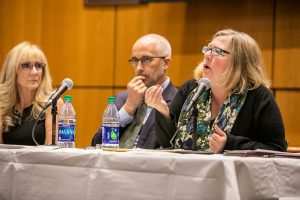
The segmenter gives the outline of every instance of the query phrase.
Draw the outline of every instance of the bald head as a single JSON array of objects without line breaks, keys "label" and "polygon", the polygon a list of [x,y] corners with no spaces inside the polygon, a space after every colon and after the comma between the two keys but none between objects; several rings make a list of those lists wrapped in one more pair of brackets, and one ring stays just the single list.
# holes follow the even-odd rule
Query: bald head
[{"label": "bald head", "polygon": [[137,45],[151,46],[153,45],[157,54],[157,56],[163,56],[171,58],[171,47],[169,41],[164,37],[160,35],[156,34],[148,34],[143,36],[136,41],[133,46],[133,50]]},{"label": "bald head", "polygon": [[132,48],[132,60],[136,60],[134,67],[136,77],[137,76],[144,76],[143,82],[149,87],[156,84],[160,84],[164,83],[167,79],[167,70],[170,65],[171,61],[171,47],[167,39],[162,36],[155,34],[147,34],[138,39],[134,44]]}]

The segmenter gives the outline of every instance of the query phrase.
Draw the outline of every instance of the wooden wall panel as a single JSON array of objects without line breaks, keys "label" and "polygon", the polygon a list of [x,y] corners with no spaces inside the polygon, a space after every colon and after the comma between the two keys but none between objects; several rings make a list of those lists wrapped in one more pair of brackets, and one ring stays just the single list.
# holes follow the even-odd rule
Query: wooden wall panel
[{"label": "wooden wall panel", "polygon": [[275,60],[274,65],[274,79],[276,87],[287,87],[291,88],[295,87],[300,88],[300,73],[297,73],[299,70],[300,40],[300,11],[300,2],[291,0],[277,0],[276,6],[275,31],[275,49],[274,56]]},{"label": "wooden wall panel", "polygon": [[296,147],[300,147],[300,143],[299,124],[300,119],[299,117],[300,105],[299,101],[300,97],[300,92],[298,91],[278,91],[277,93],[276,91],[276,96],[277,102],[281,110],[281,111],[283,118],[285,127],[286,135],[287,141],[288,139],[289,146],[293,147],[298,146]]},{"label": "wooden wall panel", "polygon": [[[37,44],[41,47],[47,56],[54,85],[59,86],[62,80],[66,77],[72,78],[75,87],[67,93],[72,94],[77,115],[77,147],[84,147],[90,145],[91,139],[101,124],[102,114],[106,105],[107,96],[112,95],[113,76],[114,64],[114,33],[115,7],[84,8],[82,0],[66,0],[62,1],[58,0],[1,0],[0,17],[0,59],[2,64],[8,51],[20,41],[27,40]],[[106,87],[109,89],[100,89]]]},{"label": "wooden wall panel", "polygon": [[[133,73],[128,73],[126,68],[123,63],[130,55],[130,53],[125,53],[125,58],[123,58],[124,53],[119,53],[120,50],[130,51],[133,43],[141,34],[152,33],[157,33],[163,35],[170,41],[173,51],[173,61],[169,70],[169,74],[175,85],[179,86],[185,81],[191,78],[195,67],[203,58],[202,54],[200,50],[202,46],[208,43],[215,32],[221,28],[226,27],[232,27],[238,30],[246,32],[256,39],[262,49],[268,75],[271,79],[272,49],[272,31],[273,25],[272,21],[273,15],[273,1],[247,0],[249,1],[231,1],[224,3],[220,3],[220,1],[205,1],[197,3],[154,3],[142,6],[119,7],[117,11],[117,24],[116,28],[117,32],[116,45],[116,49],[117,55],[120,55],[116,63],[116,71],[121,73],[116,73],[116,85],[126,85],[128,81],[132,77]],[[125,31],[130,29],[131,32]]]},{"label": "wooden wall panel", "polygon": [[132,47],[134,43],[138,38],[147,33],[149,28],[148,5],[141,5],[139,6],[121,6],[117,7],[116,14],[116,30],[115,35],[116,33],[115,42],[115,72],[114,77],[116,86],[126,86],[129,81],[131,80],[134,75],[134,71],[128,62],[128,60],[131,56]]},{"label": "wooden wall panel", "polygon": [[[191,23],[185,20],[189,10],[186,8],[191,4],[182,2],[178,2],[176,3],[164,3],[158,4],[152,3],[149,7],[149,13],[151,19],[149,27],[149,32],[154,32],[160,34],[164,36],[170,41],[172,48],[172,62],[170,68],[168,69],[168,73],[172,81],[176,86],[180,86],[184,82],[189,79],[193,76],[193,71],[195,67],[201,59],[201,55],[199,52],[199,47],[196,41],[193,41],[193,45],[186,49],[186,42],[191,41],[195,37],[199,38],[196,32],[189,32],[186,28],[188,23]],[[198,26],[199,21],[195,20],[196,23],[192,26]],[[203,4],[196,4],[195,2],[194,6],[200,6]]]},{"label": "wooden wall panel", "polygon": [[1,69],[6,55],[14,46],[23,41],[28,41],[40,45],[41,43],[41,20],[42,12],[40,8],[41,6],[42,0],[1,0],[0,3],[0,63],[1,61],[0,69]]},{"label": "wooden wall panel", "polygon": [[[264,59],[266,66],[266,71],[270,78],[271,76],[271,51],[270,47],[272,46],[272,30],[273,24],[272,17],[273,9],[272,11],[273,3],[271,0],[265,1],[253,0],[249,0],[245,1],[204,1],[196,4],[188,3],[185,19],[186,24],[184,28],[185,31],[182,39],[184,41],[181,54],[184,55],[194,55],[195,60],[193,62],[197,63],[198,59],[202,61],[202,55],[200,48],[211,40],[212,35],[218,30],[225,27],[230,27],[249,34],[258,42],[263,52]],[[185,63],[191,62],[192,58],[190,56],[185,58],[181,64],[182,66]],[[179,70],[178,76],[179,78],[181,73]]]},{"label": "wooden wall panel", "polygon": [[107,98],[112,95],[112,89],[74,89],[67,92],[66,91],[66,95],[72,95],[73,98],[72,103],[75,109],[76,115],[76,139],[75,143],[77,148],[82,148],[90,146],[92,138],[102,123],[102,116],[105,109],[107,105]]},{"label": "wooden wall panel", "polygon": [[114,46],[114,7],[85,8],[82,0],[43,0],[43,23],[42,38],[43,46],[48,57],[52,70],[51,70],[55,85],[59,85],[61,81],[66,77],[70,77],[76,86],[87,86],[104,85],[108,86],[113,84],[112,79],[113,68]]},{"label": "wooden wall panel", "polygon": [[[284,0],[276,0],[275,34],[274,53],[274,82],[275,88],[282,88],[284,89],[276,92],[276,97],[283,115],[286,131],[286,136],[290,146],[300,146],[300,132],[298,126],[300,118],[298,113],[300,109],[300,100],[299,102],[300,95],[299,91],[300,83],[299,65],[300,43],[299,35],[300,35],[300,1]],[[285,88],[289,88],[289,90],[285,90]]]}]

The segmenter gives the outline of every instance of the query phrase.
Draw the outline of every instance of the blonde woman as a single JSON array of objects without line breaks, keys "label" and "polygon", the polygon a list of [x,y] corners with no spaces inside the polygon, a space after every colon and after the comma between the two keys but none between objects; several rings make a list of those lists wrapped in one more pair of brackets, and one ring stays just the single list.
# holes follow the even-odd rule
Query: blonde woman
[{"label": "blonde woman", "polygon": [[[4,62],[0,76],[0,143],[26,145],[35,145],[31,133],[35,122],[43,108],[49,97],[53,92],[47,60],[44,54],[39,47],[28,42],[22,42],[16,46],[8,53]],[[51,108],[48,108],[42,116],[42,120],[38,121],[35,131],[35,138],[39,144],[51,144],[52,138],[52,127]],[[58,107],[59,111],[62,104],[61,98],[58,102]]]},{"label": "blonde woman", "polygon": [[197,100],[197,108],[199,112],[197,123],[196,150],[210,151],[216,153],[221,153],[225,150],[265,149],[286,151],[286,145],[284,127],[280,111],[273,96],[269,90],[269,82],[265,77],[263,70],[261,50],[253,38],[247,34],[230,29],[225,29],[217,32],[213,37],[210,43],[202,48],[204,59],[195,71],[194,79],[183,84],[175,96],[170,106],[170,111],[161,97],[161,88],[158,86],[154,86],[146,92],[146,103],[160,111],[156,113],[156,135],[161,146],[166,147],[171,147],[170,141],[174,134],[175,137],[173,144],[176,148],[191,149],[193,142],[192,119],[191,121],[192,109],[188,110],[187,106],[197,89],[197,85],[196,81],[203,77],[209,79],[211,88],[202,93]]}]

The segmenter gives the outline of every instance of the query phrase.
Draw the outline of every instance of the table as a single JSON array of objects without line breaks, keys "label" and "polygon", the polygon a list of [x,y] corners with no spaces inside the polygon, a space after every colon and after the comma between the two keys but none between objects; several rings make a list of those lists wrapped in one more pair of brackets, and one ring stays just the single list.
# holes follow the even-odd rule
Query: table
[{"label": "table", "polygon": [[112,152],[99,150],[69,149],[60,149],[44,146],[7,149],[8,145],[1,145],[0,150],[0,200],[39,200],[56,199],[71,200],[124,199],[133,200],[138,199],[167,200],[180,199],[184,200],[201,199],[211,199],[215,200],[228,199],[232,200],[249,199],[300,199],[300,159],[282,158],[241,157],[217,155],[181,154],[168,152],[140,150],[125,152]]}]

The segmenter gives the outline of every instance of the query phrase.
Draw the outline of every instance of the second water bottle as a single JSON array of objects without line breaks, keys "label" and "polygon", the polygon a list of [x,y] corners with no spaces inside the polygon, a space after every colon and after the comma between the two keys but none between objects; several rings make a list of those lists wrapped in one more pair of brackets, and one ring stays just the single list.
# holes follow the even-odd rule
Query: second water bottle
[{"label": "second water bottle", "polygon": [[105,148],[118,148],[119,146],[119,113],[115,105],[115,97],[109,97],[108,100],[108,105],[105,110],[103,115],[102,124],[102,147]]}]

